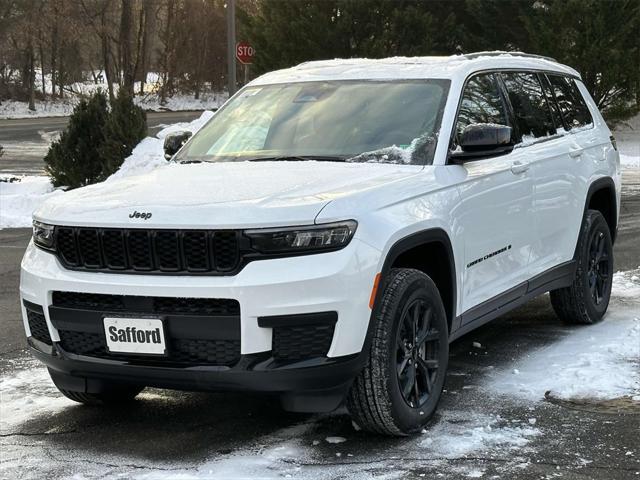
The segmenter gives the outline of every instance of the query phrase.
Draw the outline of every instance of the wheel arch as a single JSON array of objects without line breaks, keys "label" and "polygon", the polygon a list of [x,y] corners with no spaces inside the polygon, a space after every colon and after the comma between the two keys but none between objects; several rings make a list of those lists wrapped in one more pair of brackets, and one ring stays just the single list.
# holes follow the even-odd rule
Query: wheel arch
[{"label": "wheel arch", "polygon": [[605,219],[609,227],[612,243],[615,243],[617,228],[617,209],[616,188],[613,179],[609,177],[603,177],[595,180],[591,183],[587,192],[583,214],[583,220],[588,210],[591,209],[599,211]]},{"label": "wheel arch", "polygon": [[[384,281],[388,276],[389,271],[393,268],[414,268],[423,272],[430,276],[438,288],[445,308],[450,333],[455,320],[457,300],[457,280],[454,254],[450,238],[446,231],[440,228],[433,228],[413,233],[396,241],[389,250],[385,258],[381,272],[381,282],[376,294],[373,310],[375,312],[384,288]],[[426,248],[432,248],[428,253],[424,253]]]}]

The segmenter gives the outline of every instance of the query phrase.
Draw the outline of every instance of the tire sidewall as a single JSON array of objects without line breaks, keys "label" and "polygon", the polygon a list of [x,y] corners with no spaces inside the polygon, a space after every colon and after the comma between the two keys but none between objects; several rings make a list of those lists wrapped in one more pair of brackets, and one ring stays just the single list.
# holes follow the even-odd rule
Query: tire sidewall
[{"label": "tire sidewall", "polygon": [[[445,311],[438,291],[435,285],[428,276],[417,271],[398,287],[403,290],[398,299],[385,314],[389,317],[385,320],[392,322],[391,334],[387,340],[387,360],[386,364],[391,411],[395,423],[399,429],[406,433],[411,433],[418,430],[433,416],[438,404],[444,384],[448,362],[448,328]],[[427,305],[433,309],[434,315],[432,320],[437,326],[440,336],[438,348],[438,355],[439,367],[433,391],[426,403],[421,408],[414,408],[409,406],[404,399],[401,392],[396,371],[396,340],[403,310],[412,301],[418,298],[424,300]]]},{"label": "tire sidewall", "polygon": [[[611,237],[608,225],[601,213],[596,211],[588,211],[585,221],[584,229],[582,233],[583,237],[580,246],[578,271],[584,302],[584,307],[589,318],[594,323],[602,319],[608,307],[612,287],[613,265],[613,251]],[[606,252],[611,260],[609,271],[607,285],[603,296],[603,300],[598,306],[593,299],[589,287],[589,281],[588,277],[590,248],[592,239],[597,233],[602,233],[604,237]]]}]

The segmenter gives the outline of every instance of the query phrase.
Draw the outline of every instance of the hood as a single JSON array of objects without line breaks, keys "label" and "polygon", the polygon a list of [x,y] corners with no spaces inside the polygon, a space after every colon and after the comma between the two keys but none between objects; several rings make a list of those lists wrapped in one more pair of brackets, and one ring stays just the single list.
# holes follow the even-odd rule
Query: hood
[{"label": "hood", "polygon": [[320,210],[332,200],[348,196],[414,175],[423,167],[402,165],[324,162],[278,162],[241,162],[186,164],[169,163],[145,174],[109,180],[102,183],[74,190],[48,200],[34,214],[35,219],[52,224],[86,226],[192,228],[247,228],[265,226],[299,225],[313,223]]}]

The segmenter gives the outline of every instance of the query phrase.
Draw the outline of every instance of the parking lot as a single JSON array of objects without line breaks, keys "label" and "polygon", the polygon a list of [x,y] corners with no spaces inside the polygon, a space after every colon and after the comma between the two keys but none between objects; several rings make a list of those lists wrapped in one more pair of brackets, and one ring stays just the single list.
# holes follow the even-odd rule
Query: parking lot
[{"label": "parking lot", "polygon": [[[212,394],[146,390],[134,406],[123,409],[96,409],[78,405],[58,395],[43,367],[30,358],[26,350],[18,304],[19,261],[31,235],[27,229],[0,230],[0,316],[3,334],[0,338],[1,398],[1,478],[237,478],[409,478],[566,478],[637,479],[640,474],[638,434],[640,427],[640,402],[629,397],[612,402],[572,402],[521,398],[501,391],[500,379],[518,372],[518,365],[538,361],[541,372],[558,368],[546,360],[545,351],[562,348],[563,343],[584,336],[592,341],[599,331],[586,328],[607,329],[606,322],[597,327],[571,328],[558,323],[545,295],[453,343],[450,369],[440,410],[429,429],[414,438],[394,439],[369,436],[355,430],[345,410],[323,415],[284,414],[276,399],[246,394]],[[625,172],[621,221],[616,250],[616,271],[638,271],[640,256],[640,176],[636,169]],[[636,327],[630,334],[639,335],[640,298],[613,295],[608,323],[633,316]]]}]

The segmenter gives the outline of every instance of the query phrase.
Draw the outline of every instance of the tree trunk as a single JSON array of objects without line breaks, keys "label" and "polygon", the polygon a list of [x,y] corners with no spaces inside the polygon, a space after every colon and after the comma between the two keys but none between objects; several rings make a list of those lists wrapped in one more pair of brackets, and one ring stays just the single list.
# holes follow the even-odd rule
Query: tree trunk
[{"label": "tree trunk", "polygon": [[101,18],[100,16],[101,26],[100,34],[101,42],[101,53],[103,66],[108,89],[109,100],[113,101],[115,97],[113,87],[113,78],[110,60],[110,52],[109,35],[106,16],[107,14],[107,8],[106,5],[101,12]]},{"label": "tree trunk", "polygon": [[173,29],[174,28],[175,4],[175,0],[168,0],[167,5],[166,27],[164,31],[164,41],[165,47],[162,60],[163,66],[163,81],[160,93],[160,104],[165,105],[168,92],[172,91],[173,85],[173,54],[175,33]]},{"label": "tree trunk", "polygon": [[120,56],[120,60],[123,76],[123,87],[128,94],[133,95],[134,77],[134,66],[132,61],[131,48],[132,16],[132,0],[121,0],[121,17],[119,37]]},{"label": "tree trunk", "polygon": [[57,58],[58,36],[58,11],[56,7],[56,2],[53,2],[54,15],[52,28],[51,33],[51,50],[50,63],[51,69],[52,97],[56,97],[55,85],[56,87],[57,73]]},{"label": "tree trunk", "polygon": [[155,2],[152,0],[148,0],[143,3],[144,17],[144,26],[142,38],[142,43],[140,59],[140,77],[141,81],[140,86],[140,94],[143,95],[145,87],[146,79],[148,72],[150,57],[150,37],[155,28]]},{"label": "tree trunk", "polygon": [[30,34],[28,45],[28,54],[29,58],[28,75],[29,102],[28,107],[30,111],[35,111],[35,56],[33,43]]},{"label": "tree trunk", "polygon": [[46,97],[45,71],[45,63],[43,47],[42,38],[42,33],[40,30],[39,35],[39,55],[40,59],[41,73],[42,91],[43,97]]}]

